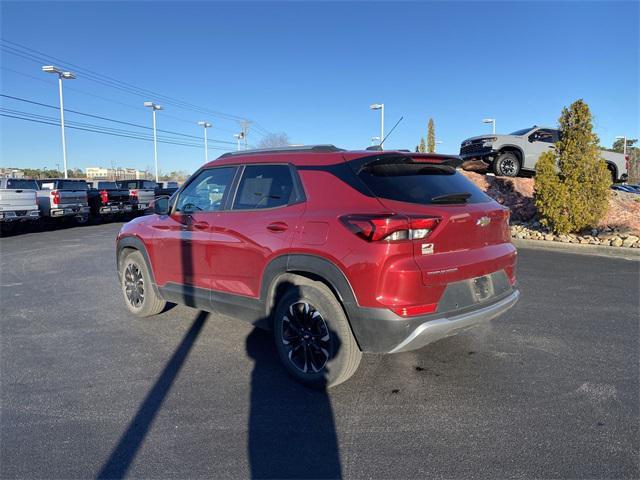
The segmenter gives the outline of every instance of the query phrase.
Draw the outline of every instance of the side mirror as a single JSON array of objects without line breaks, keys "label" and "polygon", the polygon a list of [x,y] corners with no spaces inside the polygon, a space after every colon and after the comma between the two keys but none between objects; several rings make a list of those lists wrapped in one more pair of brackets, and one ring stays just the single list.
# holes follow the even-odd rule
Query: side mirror
[{"label": "side mirror", "polygon": [[164,196],[158,198],[153,201],[152,206],[154,213],[160,215],[167,215],[169,212],[169,197]]}]

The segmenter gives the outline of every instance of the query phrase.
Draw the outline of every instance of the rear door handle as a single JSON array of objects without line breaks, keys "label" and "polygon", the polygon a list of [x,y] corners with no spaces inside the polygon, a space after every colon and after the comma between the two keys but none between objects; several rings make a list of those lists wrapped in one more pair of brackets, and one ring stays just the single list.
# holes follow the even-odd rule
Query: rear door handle
[{"label": "rear door handle", "polygon": [[267,227],[268,230],[274,232],[283,232],[287,230],[288,229],[288,225],[286,223],[282,222],[272,222],[274,223],[270,223]]},{"label": "rear door handle", "polygon": [[196,222],[192,224],[193,228],[200,230],[203,230],[208,229],[209,225],[207,222],[202,221],[200,222]]}]

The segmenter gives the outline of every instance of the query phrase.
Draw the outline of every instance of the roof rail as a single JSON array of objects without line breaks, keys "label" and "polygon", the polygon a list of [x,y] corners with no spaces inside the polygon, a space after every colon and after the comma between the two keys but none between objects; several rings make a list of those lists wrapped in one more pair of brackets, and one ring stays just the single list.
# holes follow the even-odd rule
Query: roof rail
[{"label": "roof rail", "polygon": [[321,153],[345,151],[331,144],[318,144],[320,145],[296,146],[291,146],[270,148],[258,149],[252,149],[225,153],[217,158],[224,158],[241,155],[252,154],[288,153],[293,152],[316,152]]}]

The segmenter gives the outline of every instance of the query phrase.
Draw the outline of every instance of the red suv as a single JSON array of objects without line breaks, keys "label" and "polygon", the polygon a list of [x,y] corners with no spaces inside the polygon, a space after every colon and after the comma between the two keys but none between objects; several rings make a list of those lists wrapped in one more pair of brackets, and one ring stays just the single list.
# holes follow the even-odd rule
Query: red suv
[{"label": "red suv", "polygon": [[409,351],[499,315],[515,304],[520,294],[515,287],[516,251],[509,238],[509,210],[497,204],[456,170],[460,157],[399,151],[345,151],[329,145],[228,153],[200,168],[173,197],[156,200],[153,215],[138,218],[124,225],[117,238],[117,267],[126,305],[132,313],[143,318],[161,312],[167,301],[234,316],[272,330],[281,361],[295,378],[311,386],[333,386],[353,376],[363,352],[389,353]]}]

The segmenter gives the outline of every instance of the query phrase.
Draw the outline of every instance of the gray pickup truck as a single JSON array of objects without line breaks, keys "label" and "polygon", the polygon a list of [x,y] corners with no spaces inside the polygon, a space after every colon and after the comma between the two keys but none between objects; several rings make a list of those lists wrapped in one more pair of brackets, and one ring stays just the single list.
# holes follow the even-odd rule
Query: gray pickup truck
[{"label": "gray pickup truck", "polygon": [[129,190],[131,204],[135,211],[143,212],[148,208],[155,198],[155,192],[157,188],[156,182],[148,180],[122,180],[116,182],[119,188]]},{"label": "gray pickup truck", "polygon": [[[513,132],[507,135],[486,135],[468,138],[461,143],[460,154],[464,162],[481,162],[486,168],[490,168],[496,175],[514,177],[524,171],[535,172],[535,166],[541,154],[555,148],[554,144],[559,140],[561,133],[558,129],[534,126]],[[628,158],[621,154],[602,150],[601,155],[606,162],[614,183],[626,181],[628,174]]]},{"label": "gray pickup truck", "polygon": [[88,203],[88,187],[86,181],[78,179],[45,179],[37,181],[41,189],[37,192],[38,199],[38,204],[43,217],[55,218],[74,217],[78,223],[86,223],[88,219],[90,210]]},{"label": "gray pickup truck", "polygon": [[8,231],[12,229],[17,222],[26,221],[37,221],[40,217],[37,200],[37,194],[38,186],[36,181],[32,180],[16,178],[2,178],[0,181],[0,225],[3,231]]}]

